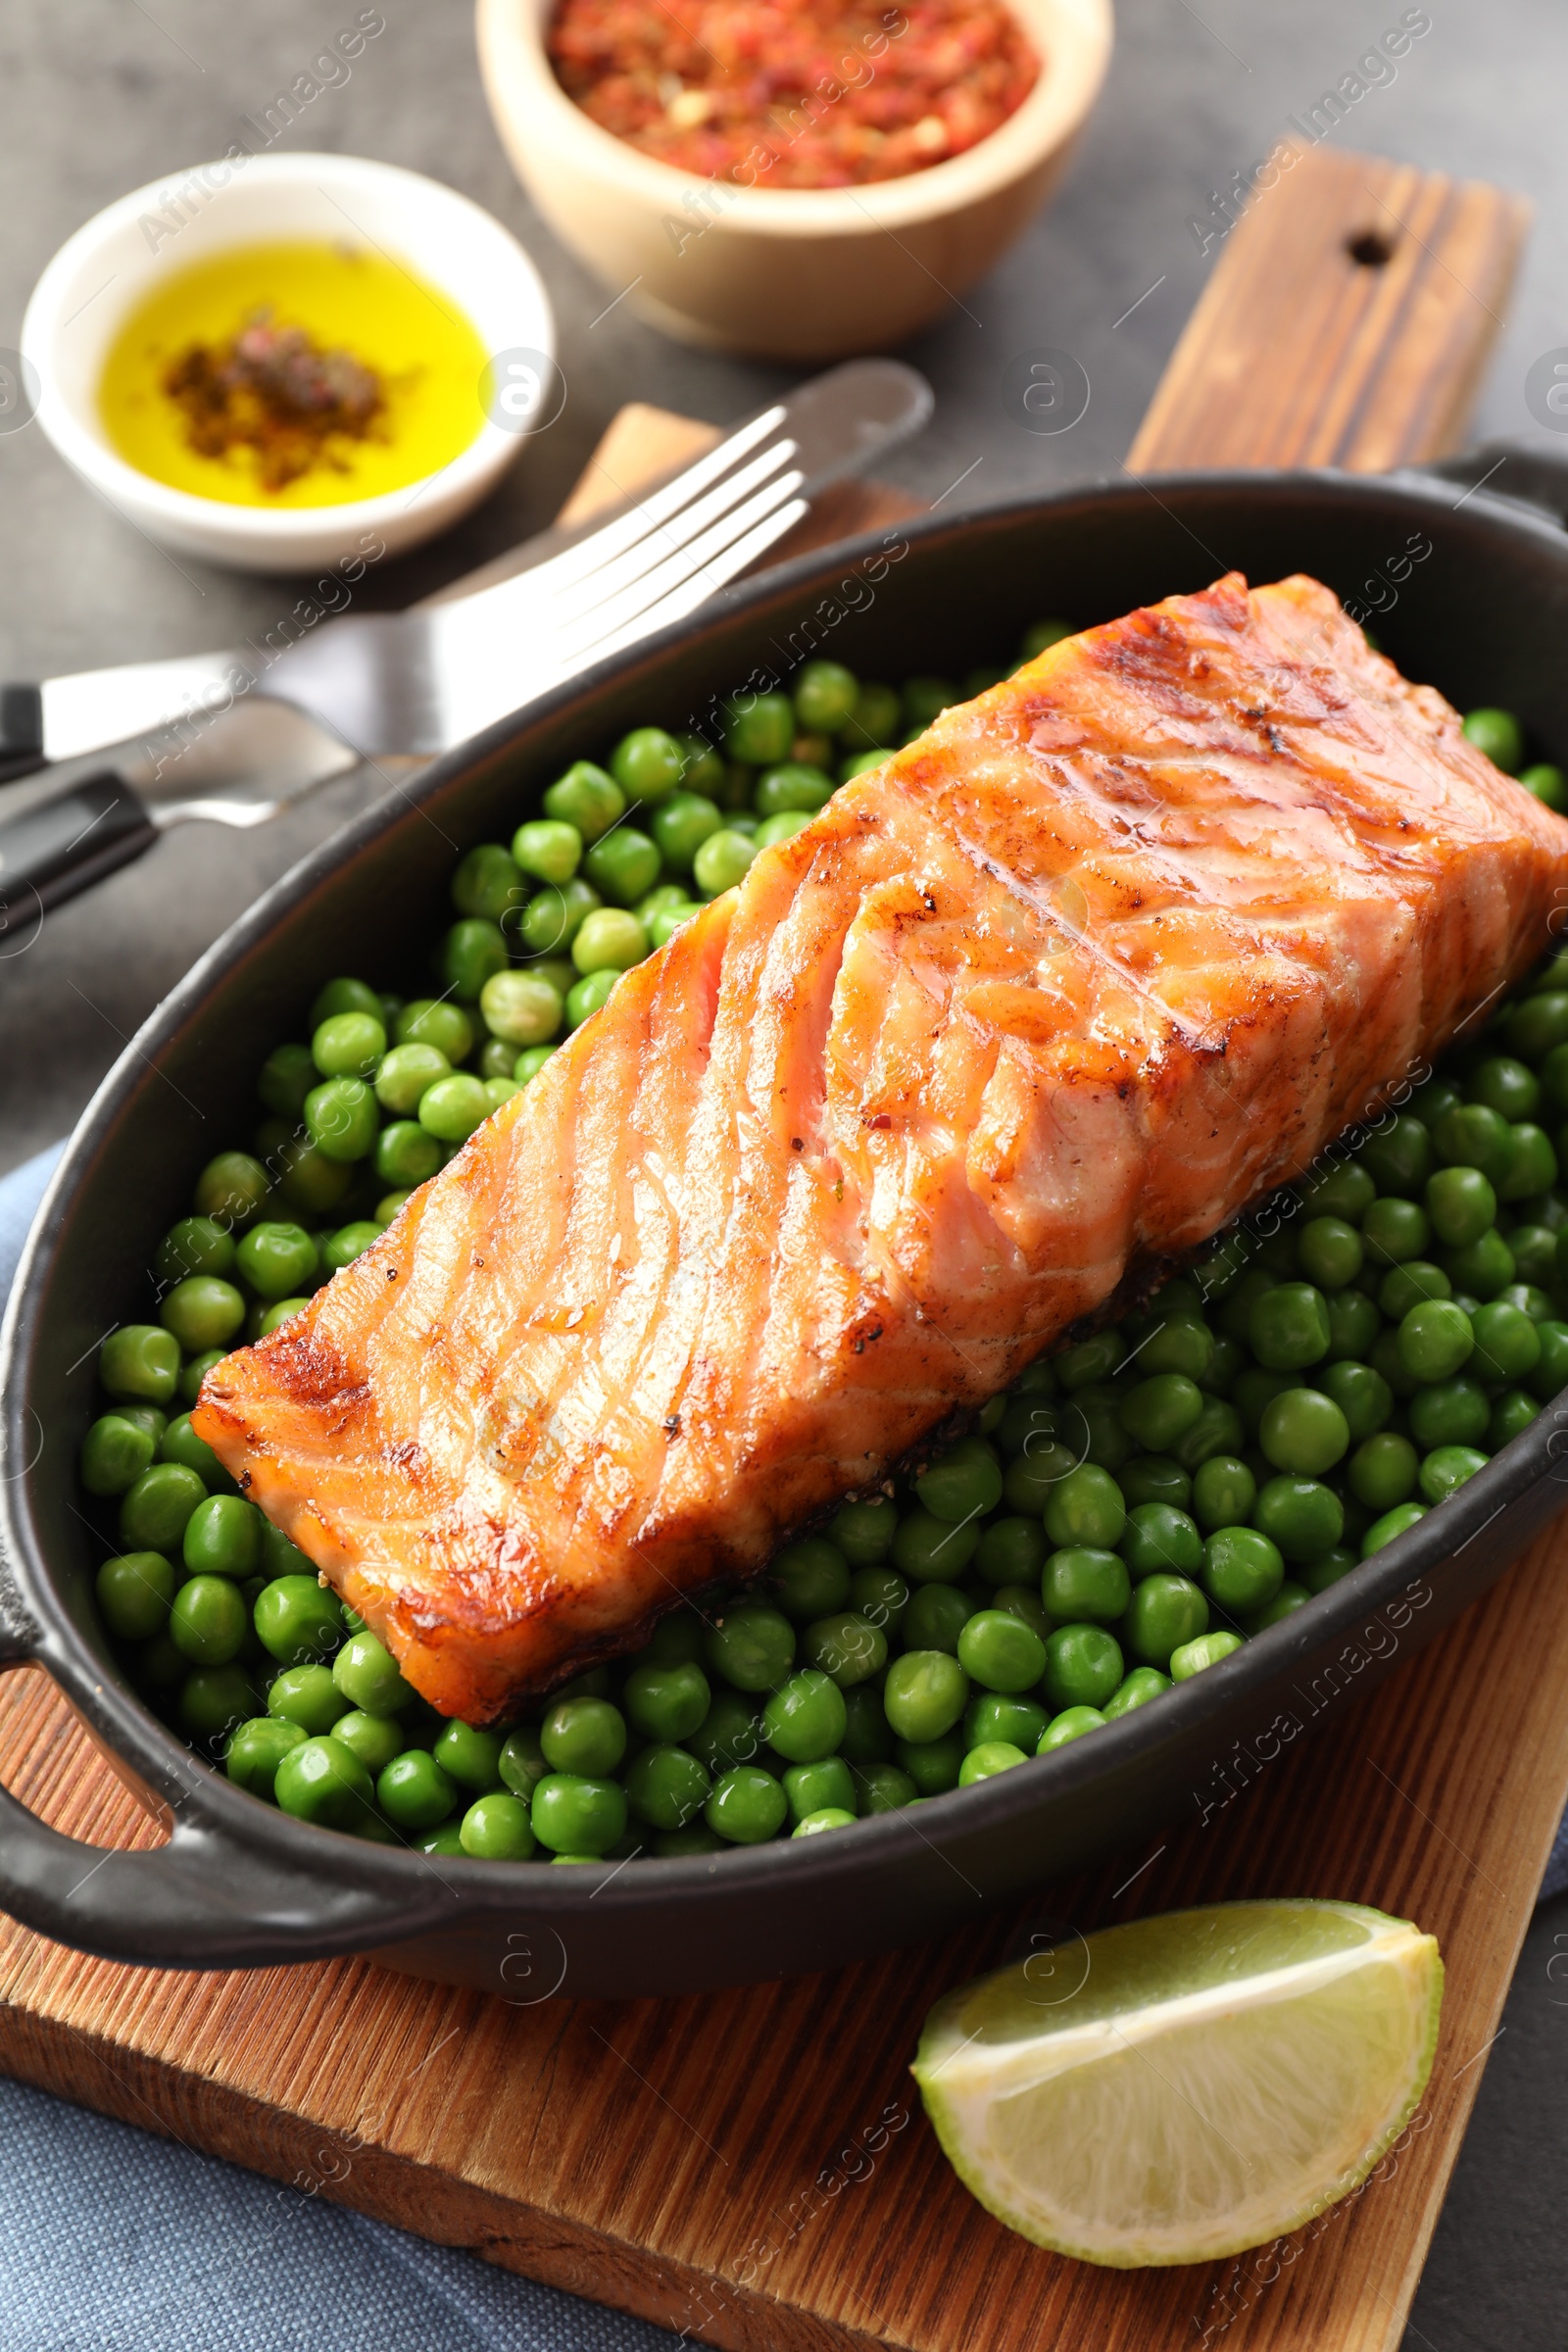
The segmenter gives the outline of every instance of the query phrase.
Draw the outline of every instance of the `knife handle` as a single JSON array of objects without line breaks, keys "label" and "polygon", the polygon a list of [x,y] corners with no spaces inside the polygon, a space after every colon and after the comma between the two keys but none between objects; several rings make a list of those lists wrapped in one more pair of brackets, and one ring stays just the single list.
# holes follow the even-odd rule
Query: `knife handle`
[{"label": "knife handle", "polygon": [[45,764],[41,691],[36,685],[21,683],[0,684],[0,783],[33,771]]},{"label": "knife handle", "polygon": [[137,793],[122,778],[109,770],[84,778],[63,792],[0,823],[0,939],[24,930],[34,917],[74,897],[143,854],[158,838],[158,829]]}]

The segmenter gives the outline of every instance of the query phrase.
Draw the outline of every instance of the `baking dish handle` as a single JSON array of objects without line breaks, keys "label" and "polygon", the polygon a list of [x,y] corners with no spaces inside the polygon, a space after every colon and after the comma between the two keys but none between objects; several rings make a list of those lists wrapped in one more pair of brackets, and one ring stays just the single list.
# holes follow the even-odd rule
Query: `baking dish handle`
[{"label": "baking dish handle", "polygon": [[[128,1851],[91,1846],[47,1826],[7,1790],[0,1788],[0,1909],[26,1927],[67,1945],[115,1961],[172,1969],[217,1968],[303,1962],[402,1939],[454,1917],[455,1891],[434,1865],[413,1886],[388,1884],[381,1848],[335,1836],[328,1850],[320,1835],[269,1810],[260,1815],[254,1839],[223,1819],[194,1771],[167,1793],[173,1833],[162,1847]],[[24,1662],[29,1652],[9,1626],[0,1637],[0,1653],[11,1666]],[[307,1838],[316,1851],[295,1858],[278,1848]]]},{"label": "baking dish handle", "polygon": [[1456,485],[1465,495],[1457,502],[1464,505],[1473,493],[1535,511],[1562,528],[1568,527],[1568,449],[1562,454],[1506,440],[1484,443],[1480,448],[1457,456],[1400,469],[1421,478],[1434,478]]}]

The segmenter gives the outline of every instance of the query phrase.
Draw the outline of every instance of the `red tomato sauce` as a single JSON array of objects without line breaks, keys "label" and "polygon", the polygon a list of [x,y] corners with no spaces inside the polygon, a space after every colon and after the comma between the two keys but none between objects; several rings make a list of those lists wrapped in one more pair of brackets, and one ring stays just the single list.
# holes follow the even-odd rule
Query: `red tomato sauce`
[{"label": "red tomato sauce", "polygon": [[868,0],[560,0],[548,34],[548,53],[563,89],[602,127],[671,167],[711,179],[775,188],[827,188],[906,176],[962,153],[995,131],[1026,98],[1041,74],[1041,61],[1021,26],[1001,0],[907,0],[902,8]]}]

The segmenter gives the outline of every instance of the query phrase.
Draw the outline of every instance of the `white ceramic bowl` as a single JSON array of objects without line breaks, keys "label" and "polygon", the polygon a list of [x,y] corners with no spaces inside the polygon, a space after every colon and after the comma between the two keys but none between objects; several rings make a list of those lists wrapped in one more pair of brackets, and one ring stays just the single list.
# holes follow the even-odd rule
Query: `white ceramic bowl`
[{"label": "white ceramic bowl", "polygon": [[22,331],[22,356],[36,374],[39,422],[73,469],[133,523],[168,548],[220,564],[271,573],[317,568],[362,547],[370,533],[393,555],[433,536],[474,506],[517,455],[520,433],[549,416],[482,423],[473,441],[440,471],[395,492],[334,506],[269,510],[215,501],[157,482],[115,453],[98,415],[98,389],[106,354],[127,313],[167,274],[238,245],[292,239],[372,244],[404,260],[466,313],[488,354],[529,352],[555,362],[553,314],[537,270],[514,237],[481,208],[449,188],[407,170],[361,159],[306,153],[227,160],[169,175],[121,199],[78,229],[47,266],[29,301]]},{"label": "white ceramic bowl", "polygon": [[631,308],[687,341],[791,361],[822,360],[889,348],[924,325],[995,263],[1050,195],[1099,91],[1112,43],[1111,0],[1010,0],[1046,65],[1028,99],[997,131],[960,156],[908,176],[843,190],[745,189],[679,172],[602,129],[564,94],[551,68],[542,39],[553,0],[477,0],[478,37],[486,91],[501,138],[532,200],[565,245]]}]

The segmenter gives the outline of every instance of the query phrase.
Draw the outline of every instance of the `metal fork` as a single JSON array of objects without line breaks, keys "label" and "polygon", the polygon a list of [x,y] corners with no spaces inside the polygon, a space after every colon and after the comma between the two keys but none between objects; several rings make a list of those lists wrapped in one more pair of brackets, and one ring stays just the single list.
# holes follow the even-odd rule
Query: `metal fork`
[{"label": "metal fork", "polygon": [[615,651],[689,613],[752,564],[801,519],[813,493],[926,420],[932,396],[922,377],[897,363],[867,360],[835,368],[751,417],[705,456],[597,526],[544,534],[522,551],[526,564],[495,584],[396,614],[344,614],[266,657],[233,651],[67,675],[35,686],[0,687],[0,755],[13,776],[42,764],[206,724],[245,695],[286,701],[361,757],[435,756]]}]

